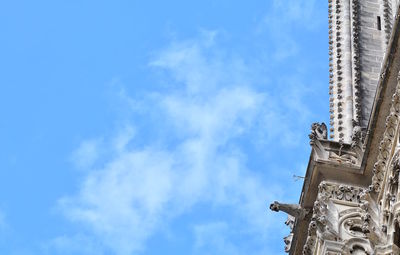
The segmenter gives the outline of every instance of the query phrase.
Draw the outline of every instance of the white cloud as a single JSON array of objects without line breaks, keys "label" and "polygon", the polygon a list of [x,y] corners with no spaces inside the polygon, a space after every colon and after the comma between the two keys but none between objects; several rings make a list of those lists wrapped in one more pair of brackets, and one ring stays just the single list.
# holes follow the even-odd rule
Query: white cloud
[{"label": "white cloud", "polygon": [[92,140],[86,140],[81,143],[78,149],[74,152],[72,156],[72,160],[76,165],[77,167],[82,169],[91,168],[93,164],[98,158],[100,154],[101,143],[102,143],[101,139],[94,139]]},{"label": "white cloud", "polygon": [[[85,140],[73,155],[78,165],[89,169],[77,193],[60,199],[59,206],[68,219],[84,226],[93,238],[118,255],[136,254],[146,250],[146,241],[153,235],[182,215],[190,213],[194,206],[205,203],[214,208],[222,208],[239,223],[229,226],[224,223],[208,223],[194,227],[196,239],[195,249],[204,251],[207,233],[215,231],[222,235],[211,244],[227,254],[235,254],[236,249],[229,237],[239,233],[258,243],[259,250],[253,253],[264,251],[267,238],[268,219],[265,203],[279,197],[282,192],[277,188],[267,187],[263,176],[249,170],[246,163],[248,155],[237,140],[244,139],[275,139],[284,134],[281,143],[288,143],[296,136],[289,128],[297,123],[288,117],[301,109],[290,110],[289,102],[283,110],[281,99],[254,89],[252,78],[247,75],[251,66],[242,65],[244,61],[223,52],[215,43],[216,32],[205,33],[200,39],[174,43],[156,55],[150,66],[164,71],[173,78],[168,93],[160,94],[154,93],[147,98],[147,111],[157,111],[161,117],[153,124],[175,139],[155,142],[150,140],[143,146],[135,146],[135,137],[147,130],[139,130],[134,123],[125,123],[125,128],[106,141]],[[59,237],[53,241],[53,247],[69,246],[70,242],[81,242],[82,236],[77,238]],[[99,151],[108,156],[106,161],[95,168],[91,167],[99,157]],[[131,105],[136,105],[133,99],[124,95]],[[269,137],[260,137],[260,133],[267,133]]]},{"label": "white cloud", "polygon": [[283,61],[290,57],[296,56],[302,49],[297,41],[296,32],[307,30],[314,30],[322,25],[321,21],[323,18],[326,12],[321,12],[320,2],[315,0],[274,0],[270,5],[265,15],[263,22],[261,22],[258,28],[258,34],[266,34],[268,37],[268,44],[272,45],[273,53],[271,56],[274,61]]},{"label": "white cloud", "polygon": [[316,19],[316,15],[320,15],[316,7],[317,1],[315,0],[274,0],[271,10],[275,19],[278,15],[279,17],[278,21],[289,26],[295,24],[293,23],[301,24],[304,28],[311,29],[315,28],[315,26],[319,25],[318,22],[321,19]]}]

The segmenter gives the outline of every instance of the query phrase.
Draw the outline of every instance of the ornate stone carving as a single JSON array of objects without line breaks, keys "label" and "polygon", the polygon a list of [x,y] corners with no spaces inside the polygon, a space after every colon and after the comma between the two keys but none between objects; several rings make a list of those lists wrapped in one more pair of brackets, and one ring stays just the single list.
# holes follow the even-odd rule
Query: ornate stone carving
[{"label": "ornate stone carving", "polygon": [[362,201],[360,207],[362,211],[361,217],[362,223],[362,231],[365,235],[366,234],[371,232],[370,225],[371,220],[371,216],[368,211],[369,207],[369,203],[366,201]]},{"label": "ornate stone carving", "polygon": [[286,221],[285,220],[285,225],[286,225],[291,229],[289,230],[293,230],[294,225],[295,221],[295,217],[294,217],[290,215],[288,215],[288,217]]},{"label": "ornate stone carving", "polygon": [[316,141],[314,140],[327,139],[327,127],[325,123],[321,123],[321,124],[317,122],[318,123],[313,123],[311,126],[311,132],[309,135],[310,140],[310,144],[314,143]]},{"label": "ornate stone carving", "polygon": [[390,37],[392,29],[392,8],[391,4],[389,0],[384,0],[383,8],[384,24],[385,31],[386,37],[385,35],[386,43],[387,44],[388,44]]},{"label": "ornate stone carving", "polygon": [[293,233],[291,232],[288,236],[284,237],[285,248],[285,252],[289,252],[291,247],[293,237]]},{"label": "ornate stone carving", "polygon": [[339,163],[345,163],[353,165],[360,165],[363,157],[365,148],[364,147],[365,134],[360,126],[355,126],[351,135],[352,141],[350,145],[342,142],[339,142],[340,147],[338,148],[333,146],[331,147],[325,146],[315,140],[311,140],[311,144],[317,153],[317,156],[322,159],[329,159]]},{"label": "ornate stone carving", "polygon": [[313,221],[311,221],[309,225],[308,231],[308,235],[304,246],[302,254],[305,255],[312,255],[314,250],[314,247],[316,239],[316,223]]},{"label": "ornate stone carving", "polygon": [[337,30],[336,39],[336,76],[337,80],[336,87],[336,108],[337,112],[336,116],[337,120],[337,129],[339,141],[343,141],[344,134],[343,131],[343,113],[342,115],[343,107],[343,90],[342,86],[343,86],[342,82],[343,78],[342,63],[342,53],[343,49],[342,42],[342,38],[338,32],[342,31],[341,22],[341,18],[342,6],[340,1],[336,1],[335,10],[336,8],[336,32]]},{"label": "ornate stone carving", "polygon": [[333,42],[334,44],[333,37],[334,37],[332,28],[333,26],[333,15],[332,2],[333,1],[329,0],[328,6],[328,10],[329,34],[329,85],[330,107],[330,120],[331,118],[330,125],[331,127],[330,132],[331,130],[330,138],[334,138],[334,105],[335,107],[334,98],[334,81],[333,64],[334,66],[333,59]]},{"label": "ornate stone carving", "polygon": [[351,218],[344,221],[343,226],[347,234],[353,237],[363,238],[367,237],[366,236],[362,228],[362,220],[360,219],[355,218]]},{"label": "ornate stone carving", "polygon": [[355,122],[353,122],[354,128],[353,126],[352,139],[352,148],[359,147],[363,148],[362,147],[365,139],[365,134],[360,126]]},{"label": "ornate stone carving", "polygon": [[384,172],[388,163],[394,143],[394,139],[396,130],[399,123],[400,105],[400,93],[399,76],[398,81],[395,92],[392,98],[391,106],[389,115],[386,119],[386,126],[382,141],[381,142],[379,148],[379,153],[377,159],[377,161],[374,165],[372,183],[370,187],[371,190],[379,193],[381,189],[384,176]]},{"label": "ornate stone carving", "polygon": [[319,186],[319,191],[321,195],[319,196],[324,196],[328,198],[332,198],[334,199],[347,201],[356,203],[360,203],[361,201],[361,197],[366,191],[366,190],[362,188],[345,185],[341,185],[333,184],[325,182],[321,182]]},{"label": "ornate stone carving", "polygon": [[356,154],[354,153],[342,153],[338,154],[332,151],[329,158],[339,162],[340,163],[347,163],[356,165],[359,161]]},{"label": "ornate stone carving", "polygon": [[360,42],[359,38],[360,28],[360,20],[359,22],[360,17],[359,13],[360,11],[359,0],[352,0],[352,15],[353,25],[352,23],[353,31],[352,37],[353,57],[352,61],[353,73],[353,82],[354,86],[353,93],[353,99],[354,97],[353,106],[354,109],[353,114],[353,126],[358,126],[361,122],[361,83],[360,60]]},{"label": "ornate stone carving", "polygon": [[291,247],[293,236],[293,229],[295,222],[295,217],[288,215],[288,217],[285,223],[290,229],[290,234],[288,236],[284,237],[285,248],[285,252],[289,252]]},{"label": "ornate stone carving", "polygon": [[[336,229],[338,217],[343,217],[346,215],[355,215],[342,223],[349,235],[355,238],[362,238],[363,240],[369,235],[376,235],[375,226],[375,222],[372,218],[370,212],[370,206],[369,201],[371,198],[368,193],[368,190],[364,188],[325,182],[321,182],[319,186],[319,192],[313,208],[313,214],[309,226],[308,236],[305,244],[303,248],[303,255],[313,254],[315,248],[316,240],[319,238],[324,241],[329,240],[334,241],[338,241],[341,237]],[[332,214],[332,208],[329,207],[329,204],[333,205],[332,200],[342,201],[348,203],[353,203],[354,207],[343,211],[344,214],[338,214],[335,218]]]}]

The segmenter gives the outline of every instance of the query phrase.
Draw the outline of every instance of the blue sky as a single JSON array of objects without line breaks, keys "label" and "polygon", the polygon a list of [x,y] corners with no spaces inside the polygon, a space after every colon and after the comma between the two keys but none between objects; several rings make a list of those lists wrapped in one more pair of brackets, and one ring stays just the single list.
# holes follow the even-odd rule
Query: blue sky
[{"label": "blue sky", "polygon": [[274,200],[296,203],[299,197],[302,182],[294,180],[293,175],[304,175],[310,150],[307,136],[311,122],[328,122],[328,64],[327,1],[305,0],[255,0],[250,2],[221,0],[183,1],[60,1],[3,1],[0,5],[0,70],[0,115],[0,253],[13,255],[70,254],[88,255],[179,254],[207,255],[218,254],[284,254],[282,237],[288,234],[283,213],[271,213],[267,205]]}]

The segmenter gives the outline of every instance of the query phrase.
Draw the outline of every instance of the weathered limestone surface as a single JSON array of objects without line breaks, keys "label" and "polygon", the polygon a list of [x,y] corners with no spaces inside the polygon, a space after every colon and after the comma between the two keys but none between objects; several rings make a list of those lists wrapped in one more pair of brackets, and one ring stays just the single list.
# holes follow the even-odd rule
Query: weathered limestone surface
[{"label": "weathered limestone surface", "polygon": [[385,50],[390,36],[392,26],[393,14],[392,10],[395,3],[390,0],[329,0],[329,27],[330,81],[330,124],[331,138],[336,141],[350,142],[353,127],[360,126],[365,130],[368,124],[369,119],[378,81]]},{"label": "weathered limestone surface", "polygon": [[362,254],[392,255],[400,253],[400,21],[399,0],[329,0],[329,43],[330,65],[330,141],[328,137],[328,130],[324,123],[312,123],[310,136],[311,153],[298,205],[275,202],[269,207],[274,211],[282,211],[288,214],[287,224],[290,228],[290,235],[284,238],[285,251],[291,254],[315,255]]}]

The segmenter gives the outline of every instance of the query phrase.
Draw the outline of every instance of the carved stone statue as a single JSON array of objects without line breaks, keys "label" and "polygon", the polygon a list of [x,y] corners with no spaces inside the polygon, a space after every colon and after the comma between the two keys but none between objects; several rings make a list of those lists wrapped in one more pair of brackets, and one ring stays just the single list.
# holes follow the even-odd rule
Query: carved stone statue
[{"label": "carved stone statue", "polygon": [[321,124],[317,122],[311,125],[311,132],[309,136],[310,139],[312,140],[319,139],[317,140],[323,139],[327,139],[327,128],[326,124],[322,122]]},{"label": "carved stone statue", "polygon": [[359,125],[354,125],[352,132],[352,137],[351,135],[352,143],[352,147],[359,146],[361,147],[364,142],[365,136],[365,134],[362,129]]}]

